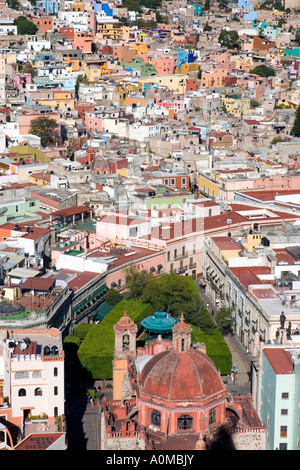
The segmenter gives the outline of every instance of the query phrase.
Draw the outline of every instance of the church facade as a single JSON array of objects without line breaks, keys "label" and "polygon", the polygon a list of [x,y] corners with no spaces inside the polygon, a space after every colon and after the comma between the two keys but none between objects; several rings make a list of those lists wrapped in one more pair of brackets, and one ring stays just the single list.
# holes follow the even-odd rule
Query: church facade
[{"label": "church facade", "polygon": [[148,343],[142,348],[136,348],[137,327],[125,313],[115,326],[115,343],[113,367],[113,401],[104,396],[102,404],[102,450],[164,450],[241,449],[261,450],[265,448],[265,427],[261,422],[252,404],[251,396],[234,398],[229,395],[220,375],[212,361],[207,355],[203,344],[191,345],[191,327],[182,319],[174,325],[172,332],[172,341],[165,341],[159,336],[153,341]]}]

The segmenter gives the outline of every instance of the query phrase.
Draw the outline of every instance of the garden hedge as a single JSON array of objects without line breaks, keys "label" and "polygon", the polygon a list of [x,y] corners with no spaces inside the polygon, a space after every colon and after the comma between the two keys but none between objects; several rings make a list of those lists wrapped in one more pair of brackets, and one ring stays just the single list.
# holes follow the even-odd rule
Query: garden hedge
[{"label": "garden hedge", "polygon": [[130,299],[120,301],[103,320],[100,324],[89,324],[87,332],[78,350],[78,356],[82,365],[90,374],[94,380],[107,379],[112,379],[112,366],[114,346],[114,326],[124,314],[126,308],[128,315],[140,329],[140,322],[146,317],[154,314],[154,308],[149,304],[144,303],[138,300]]}]

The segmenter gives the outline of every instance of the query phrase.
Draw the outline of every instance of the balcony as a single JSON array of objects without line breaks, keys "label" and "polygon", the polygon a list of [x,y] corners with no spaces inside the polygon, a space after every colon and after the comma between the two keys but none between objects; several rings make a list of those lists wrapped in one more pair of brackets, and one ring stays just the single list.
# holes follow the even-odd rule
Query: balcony
[{"label": "balcony", "polygon": [[195,269],[196,267],[196,263],[191,263],[193,264],[189,264],[189,269]]},{"label": "balcony", "polygon": [[183,266],[179,268],[178,271],[179,274],[183,274],[187,269],[187,266]]}]

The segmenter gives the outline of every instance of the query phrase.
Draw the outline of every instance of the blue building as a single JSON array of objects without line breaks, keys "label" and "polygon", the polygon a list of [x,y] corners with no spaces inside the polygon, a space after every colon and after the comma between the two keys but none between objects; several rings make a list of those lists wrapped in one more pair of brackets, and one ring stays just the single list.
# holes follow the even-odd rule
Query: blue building
[{"label": "blue building", "polygon": [[180,49],[177,53],[177,68],[180,68],[181,64],[192,63],[194,62],[194,55],[192,51],[188,50]]},{"label": "blue building", "polygon": [[94,1],[94,13],[96,14],[101,11],[103,11],[107,17],[113,17],[113,9],[109,8],[109,6],[108,4],[104,4]]},{"label": "blue building", "polygon": [[257,17],[257,13],[254,9],[253,0],[238,0],[238,7],[243,9],[247,11],[244,12],[244,20],[251,21],[255,21]]},{"label": "blue building", "polygon": [[[298,334],[297,344],[293,341],[296,336],[292,336],[292,341],[278,341],[278,344],[264,345],[261,349],[257,344],[256,351],[259,351],[257,355],[257,360],[253,360],[252,389],[252,393],[254,405],[262,422],[266,425],[266,450],[299,450],[300,446],[300,433],[299,429],[300,417],[300,367],[299,348],[300,338]],[[285,335],[284,330],[280,330],[280,335]]]},{"label": "blue building", "polygon": [[59,1],[57,0],[38,0],[36,3],[36,8],[42,12],[49,14],[54,14],[58,13],[59,7]]}]

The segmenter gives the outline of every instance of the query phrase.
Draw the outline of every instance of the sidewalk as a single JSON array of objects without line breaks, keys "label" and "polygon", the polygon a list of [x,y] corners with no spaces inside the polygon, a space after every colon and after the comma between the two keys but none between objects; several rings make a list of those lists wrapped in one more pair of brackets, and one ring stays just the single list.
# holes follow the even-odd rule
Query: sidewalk
[{"label": "sidewalk", "polygon": [[[247,354],[245,350],[237,337],[233,335],[227,335],[223,337],[227,343],[230,350],[232,354],[232,364],[236,366],[238,371],[236,375],[236,380],[235,385],[246,386],[248,387],[250,384],[249,380],[249,376],[251,369],[251,356]],[[217,309],[213,304],[210,299],[205,293],[204,289],[199,286],[199,280],[194,280],[195,284],[204,302],[208,305],[208,309],[211,313]]]},{"label": "sidewalk", "polygon": [[244,351],[242,345],[238,344],[238,340],[235,336],[227,335],[224,338],[232,354],[232,362],[237,368],[236,381],[236,385],[249,385],[249,376],[251,368],[251,357]]}]

